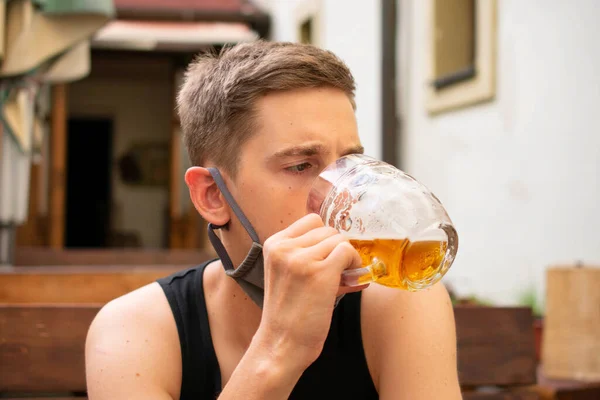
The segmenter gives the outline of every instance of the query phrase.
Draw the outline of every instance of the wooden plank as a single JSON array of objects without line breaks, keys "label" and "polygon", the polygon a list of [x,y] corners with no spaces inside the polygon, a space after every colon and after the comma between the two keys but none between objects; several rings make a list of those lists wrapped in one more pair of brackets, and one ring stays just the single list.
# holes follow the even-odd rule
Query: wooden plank
[{"label": "wooden plank", "polygon": [[538,394],[531,392],[515,392],[507,391],[505,392],[495,393],[473,392],[463,392],[463,400],[541,400]]},{"label": "wooden plank", "polygon": [[34,397],[36,398],[29,397],[9,398],[0,397],[4,400],[86,400],[89,398],[85,397]]},{"label": "wooden plank", "polygon": [[13,267],[0,270],[0,303],[96,303],[105,304],[109,301],[185,268],[178,266],[114,267],[85,267]]},{"label": "wooden plank", "polygon": [[[84,345],[88,327],[101,306],[100,304],[80,305],[0,305],[0,392],[66,392],[85,392],[84,359]],[[534,359],[533,340],[523,339],[531,334],[531,314],[528,309],[514,308],[490,308],[457,306],[455,311],[459,341],[459,366],[462,384],[479,385],[507,385],[532,380],[523,370],[522,364]],[[539,398],[537,394],[523,390],[488,393],[467,391],[463,397],[468,400],[531,400]],[[507,350],[506,342],[510,340],[516,351]],[[475,374],[471,370],[483,370],[484,374]],[[511,375],[505,368],[512,368],[515,373]]]},{"label": "wooden plank", "polygon": [[542,400],[595,400],[600,399],[600,381],[594,382],[585,382],[574,380],[560,379],[550,379],[544,374],[543,367],[539,365],[537,384],[531,389],[539,394]]},{"label": "wooden plank", "polygon": [[84,353],[85,341],[88,329],[94,317],[100,309],[100,305],[38,305],[34,306],[20,305],[0,305],[0,392],[13,393],[23,392],[28,393],[47,393],[86,392]]},{"label": "wooden plank", "polygon": [[49,221],[49,238],[48,242],[52,248],[59,249],[64,248],[65,216],[66,167],[67,137],[67,88],[66,84],[58,84],[53,86],[52,91],[52,102],[51,133],[50,137],[51,143],[50,157],[51,161],[50,174],[50,198]]},{"label": "wooden plank", "polygon": [[544,365],[544,371],[547,377],[557,379],[574,380],[596,382],[600,380],[600,268],[592,265],[586,266],[573,266],[567,267],[551,267],[546,272],[546,311],[544,323],[542,358]]},{"label": "wooden plank", "polygon": [[536,382],[535,348],[533,330],[533,317],[529,308],[519,307],[511,308],[489,307],[455,306],[455,313],[457,329],[458,353],[458,365],[460,381],[463,386],[506,385],[528,385]]},{"label": "wooden plank", "polygon": [[172,250],[150,249],[55,249],[44,247],[18,247],[15,252],[14,266],[35,266],[68,265],[82,266],[87,265],[175,265],[188,266],[196,265],[214,257],[211,253],[203,250]]},{"label": "wooden plank", "polygon": [[536,391],[540,397],[541,400],[596,400],[600,399],[600,388],[569,388],[557,389],[539,386],[532,389]]}]

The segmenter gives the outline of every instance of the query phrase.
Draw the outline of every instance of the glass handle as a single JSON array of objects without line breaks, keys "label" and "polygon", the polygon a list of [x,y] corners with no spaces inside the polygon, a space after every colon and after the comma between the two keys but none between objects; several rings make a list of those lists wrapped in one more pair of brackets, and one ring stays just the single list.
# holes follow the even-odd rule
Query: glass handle
[{"label": "glass handle", "polygon": [[341,278],[341,285],[351,287],[363,285],[375,281],[380,277],[386,275],[386,268],[384,263],[375,258],[370,265],[362,268],[351,269],[343,271]]}]

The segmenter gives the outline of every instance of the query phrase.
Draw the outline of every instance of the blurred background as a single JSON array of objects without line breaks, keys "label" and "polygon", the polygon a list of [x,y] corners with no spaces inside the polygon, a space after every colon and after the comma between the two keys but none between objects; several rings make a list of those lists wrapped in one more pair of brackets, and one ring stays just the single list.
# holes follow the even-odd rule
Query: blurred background
[{"label": "blurred background", "polygon": [[543,296],[546,269],[551,265],[600,264],[600,216],[595,209],[600,200],[600,121],[595,110],[600,102],[600,52],[598,47],[600,7],[596,1],[445,1],[233,0],[107,0],[71,2],[10,0],[2,2],[3,38],[1,80],[3,130],[0,186],[0,220],[2,224],[2,260],[3,264],[36,263],[23,254],[42,249],[204,249],[207,245],[202,222],[190,204],[182,174],[188,166],[173,101],[185,67],[196,53],[228,44],[259,39],[308,42],[336,52],[356,75],[359,130],[367,153],[398,166],[430,187],[446,206],[460,233],[460,251],[446,282],[459,296],[476,296],[482,300],[505,305]]},{"label": "blurred background", "polygon": [[[214,255],[206,238],[206,226],[191,205],[182,175],[189,166],[173,104],[184,70],[195,54],[231,44],[261,39],[310,43],[333,51],[348,64],[357,81],[357,120],[366,153],[401,168],[429,187],[445,205],[460,235],[457,260],[444,280],[456,303],[499,306],[516,305],[530,307],[539,322],[546,315],[548,302],[566,304],[567,311],[580,312],[589,344],[599,353],[600,305],[600,214],[597,209],[600,202],[600,3],[594,0],[126,0],[0,0],[0,265],[4,265],[0,300],[9,302],[26,293],[32,296],[23,301],[78,301],[94,293],[94,301],[104,302],[177,269],[196,264]],[[140,279],[122,276],[142,266],[163,266]],[[600,381],[600,361],[596,356],[593,369]],[[118,286],[106,279],[110,272],[117,274]],[[57,270],[66,266],[72,279]]]}]

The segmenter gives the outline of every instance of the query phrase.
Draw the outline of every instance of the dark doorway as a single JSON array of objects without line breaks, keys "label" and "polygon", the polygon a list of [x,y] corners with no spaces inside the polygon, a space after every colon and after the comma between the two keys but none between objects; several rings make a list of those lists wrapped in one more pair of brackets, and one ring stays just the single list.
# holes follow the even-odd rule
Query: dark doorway
[{"label": "dark doorway", "polygon": [[107,247],[110,225],[112,145],[113,123],[112,119],[96,118],[70,118],[68,124],[67,163],[66,216],[65,243],[66,248],[92,248]]}]

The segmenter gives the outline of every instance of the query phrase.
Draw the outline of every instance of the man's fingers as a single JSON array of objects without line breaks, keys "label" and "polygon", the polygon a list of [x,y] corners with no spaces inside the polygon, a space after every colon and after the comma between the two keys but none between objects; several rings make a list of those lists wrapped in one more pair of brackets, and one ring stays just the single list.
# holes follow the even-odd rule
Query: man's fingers
[{"label": "man's fingers", "polygon": [[[294,239],[294,245],[306,248],[311,247],[317,245],[321,243],[327,239],[333,236],[339,235],[339,233],[336,229],[329,227],[324,226],[312,230]],[[333,248],[332,246],[327,253],[328,254]]]},{"label": "man's fingers", "polygon": [[326,257],[325,261],[338,271],[341,274],[344,270],[362,267],[362,261],[359,254],[346,239],[336,244],[331,253]]},{"label": "man's fingers", "polygon": [[318,245],[319,244],[329,238],[333,236],[339,235],[339,232],[333,228],[325,226],[322,226],[307,232],[300,236],[294,239],[294,244],[300,247],[304,247],[306,248]]},{"label": "man's fingers", "polygon": [[358,286],[340,286],[337,293],[337,297],[343,294],[351,293],[361,291],[369,287],[370,285],[369,283]]},{"label": "man's fingers", "polygon": [[336,248],[340,243],[348,242],[348,239],[338,233],[328,237],[311,247],[307,249],[310,253],[312,255],[313,259],[324,260],[328,259]]}]

